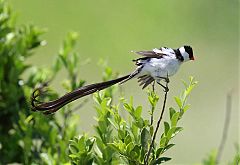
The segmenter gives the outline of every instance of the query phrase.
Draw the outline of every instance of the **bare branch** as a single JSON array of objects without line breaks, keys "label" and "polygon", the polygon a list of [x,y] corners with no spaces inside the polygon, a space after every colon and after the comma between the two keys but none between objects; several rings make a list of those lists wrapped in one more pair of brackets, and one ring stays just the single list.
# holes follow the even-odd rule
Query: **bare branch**
[{"label": "bare branch", "polygon": [[[152,110],[150,121],[150,125],[154,124],[153,123],[153,112]],[[155,92],[155,79],[152,84],[152,91]]]},{"label": "bare branch", "polygon": [[156,137],[161,121],[162,120],[165,109],[167,99],[167,95],[169,90],[168,89],[168,85],[169,81],[166,81],[166,86],[164,92],[165,90],[164,101],[161,113],[157,123],[156,129],[155,129],[153,137],[151,142],[150,147],[148,151],[147,155],[144,161],[144,164],[147,165],[148,165],[148,162],[152,149],[153,148]]},{"label": "bare branch", "polygon": [[232,91],[231,91],[227,94],[226,103],[226,107],[224,127],[223,129],[221,141],[219,146],[216,158],[216,164],[220,164],[219,163],[221,159],[222,154],[226,141],[228,133],[229,126],[231,115],[232,104],[231,106],[232,98]]}]

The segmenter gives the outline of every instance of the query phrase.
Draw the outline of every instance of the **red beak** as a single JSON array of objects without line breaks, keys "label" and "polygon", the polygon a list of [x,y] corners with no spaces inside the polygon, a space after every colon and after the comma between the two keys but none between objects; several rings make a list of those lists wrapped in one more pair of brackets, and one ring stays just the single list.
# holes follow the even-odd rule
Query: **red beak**
[{"label": "red beak", "polygon": [[189,59],[191,60],[195,60],[194,56],[193,56]]}]

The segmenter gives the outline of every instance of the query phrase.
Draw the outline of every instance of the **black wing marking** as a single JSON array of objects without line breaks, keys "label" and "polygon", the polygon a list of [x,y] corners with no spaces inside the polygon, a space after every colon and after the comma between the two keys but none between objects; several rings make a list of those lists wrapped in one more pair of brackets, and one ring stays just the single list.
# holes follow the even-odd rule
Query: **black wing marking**
[{"label": "black wing marking", "polygon": [[165,55],[167,54],[165,54],[160,52],[152,51],[132,51],[135,53],[139,55],[146,56],[144,57],[156,58],[160,58]]},{"label": "black wing marking", "polygon": [[142,86],[143,85],[142,89],[146,88],[146,87],[154,81],[154,78],[149,75],[144,75],[139,77],[138,76],[138,81],[140,84],[138,85]]},{"label": "black wing marking", "polygon": [[162,57],[168,55],[160,52],[162,50],[157,49],[153,49],[153,51],[139,51],[134,53],[144,56],[143,57],[132,60],[134,63],[135,61],[135,65],[140,66],[147,62],[152,58],[164,58]]}]

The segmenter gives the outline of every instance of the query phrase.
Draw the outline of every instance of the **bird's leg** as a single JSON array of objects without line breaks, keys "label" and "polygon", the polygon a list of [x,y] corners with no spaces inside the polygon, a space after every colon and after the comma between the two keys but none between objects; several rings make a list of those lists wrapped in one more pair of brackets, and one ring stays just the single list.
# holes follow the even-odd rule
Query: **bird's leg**
[{"label": "bird's leg", "polygon": [[159,82],[157,81],[158,84],[164,88],[164,92],[168,92],[169,91],[168,84],[170,82],[168,77],[168,73],[167,72],[167,77],[162,77],[158,76],[158,78],[161,78],[165,80],[166,84],[166,86],[162,85],[160,82],[159,80]]},{"label": "bird's leg", "polygon": [[156,83],[160,85],[160,86],[164,88],[164,92],[168,92],[169,90],[169,89],[167,85],[165,86],[159,82]]},{"label": "bird's leg", "polygon": [[164,79],[166,82],[167,83],[171,82],[170,81],[168,77],[168,74],[167,77],[156,76],[158,77],[156,78]]},{"label": "bird's leg", "polygon": [[155,79],[152,84],[152,89],[154,93],[155,91]]}]

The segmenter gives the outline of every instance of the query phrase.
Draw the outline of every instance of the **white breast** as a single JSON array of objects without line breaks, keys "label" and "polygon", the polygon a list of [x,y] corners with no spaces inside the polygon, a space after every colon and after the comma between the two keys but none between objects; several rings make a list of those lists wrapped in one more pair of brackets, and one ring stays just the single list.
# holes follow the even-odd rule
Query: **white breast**
[{"label": "white breast", "polygon": [[154,79],[159,79],[156,77],[165,77],[174,75],[177,71],[178,70],[181,63],[180,61],[175,58],[169,57],[165,57],[167,58],[163,58],[157,59],[158,58],[153,58],[149,61],[145,63],[144,67],[142,69],[143,74],[147,74],[151,75]]}]

